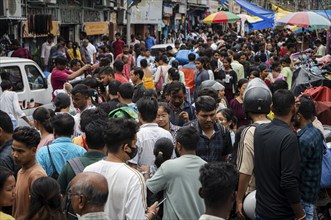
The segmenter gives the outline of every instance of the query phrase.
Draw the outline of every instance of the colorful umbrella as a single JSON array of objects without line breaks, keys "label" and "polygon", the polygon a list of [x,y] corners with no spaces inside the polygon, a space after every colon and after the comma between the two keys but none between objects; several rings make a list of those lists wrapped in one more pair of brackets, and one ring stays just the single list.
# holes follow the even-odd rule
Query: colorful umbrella
[{"label": "colorful umbrella", "polygon": [[257,22],[262,21],[264,20],[257,16],[252,16],[245,14],[238,14],[239,18],[240,17],[242,21],[246,21],[250,23],[254,23]]},{"label": "colorful umbrella", "polygon": [[319,28],[327,28],[331,26],[331,22],[329,20],[322,16],[314,12],[310,12],[309,11],[305,12],[297,12],[291,13],[277,20],[276,26],[293,25],[298,26],[304,28],[318,29]]},{"label": "colorful umbrella", "polygon": [[225,11],[221,11],[216,13],[211,14],[204,19],[203,22],[206,23],[233,23],[241,19],[238,16],[230,12]]}]

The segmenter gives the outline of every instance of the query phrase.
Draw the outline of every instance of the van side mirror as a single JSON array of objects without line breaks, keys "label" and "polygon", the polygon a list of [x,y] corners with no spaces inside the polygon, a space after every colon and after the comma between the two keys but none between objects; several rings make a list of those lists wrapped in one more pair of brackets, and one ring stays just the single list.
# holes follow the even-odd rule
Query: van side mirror
[{"label": "van side mirror", "polygon": [[43,78],[43,88],[47,89],[48,87],[48,82],[46,78]]}]

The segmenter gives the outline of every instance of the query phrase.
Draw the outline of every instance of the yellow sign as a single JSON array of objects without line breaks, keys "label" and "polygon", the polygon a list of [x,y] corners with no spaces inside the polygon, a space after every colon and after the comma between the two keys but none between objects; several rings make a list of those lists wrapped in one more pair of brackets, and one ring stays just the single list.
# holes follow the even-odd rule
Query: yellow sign
[{"label": "yellow sign", "polygon": [[[47,34],[39,35],[37,35],[30,33],[29,34],[28,23],[27,21],[22,21],[23,33],[23,38],[27,38],[42,37],[47,37]],[[59,26],[59,22],[57,21],[52,21],[51,32],[54,36],[59,36],[60,34]]]},{"label": "yellow sign", "polygon": [[86,22],[84,23],[85,29],[85,31],[87,35],[98,35],[107,34],[109,31],[108,26],[109,26],[108,22]]}]

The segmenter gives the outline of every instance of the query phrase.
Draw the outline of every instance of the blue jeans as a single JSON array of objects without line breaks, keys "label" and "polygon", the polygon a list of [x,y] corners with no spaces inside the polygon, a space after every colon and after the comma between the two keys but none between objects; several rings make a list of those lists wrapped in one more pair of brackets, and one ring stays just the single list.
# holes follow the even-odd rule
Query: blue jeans
[{"label": "blue jeans", "polygon": [[301,204],[303,208],[306,215],[306,220],[313,220],[314,218],[315,205],[310,203],[305,202],[302,200],[301,199]]}]

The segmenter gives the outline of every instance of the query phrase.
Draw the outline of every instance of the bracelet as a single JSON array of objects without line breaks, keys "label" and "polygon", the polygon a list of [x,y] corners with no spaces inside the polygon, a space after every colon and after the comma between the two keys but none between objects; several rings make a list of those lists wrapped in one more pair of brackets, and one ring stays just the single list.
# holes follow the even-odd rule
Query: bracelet
[{"label": "bracelet", "polygon": [[301,217],[296,219],[297,220],[302,220],[307,216],[305,215]]}]

